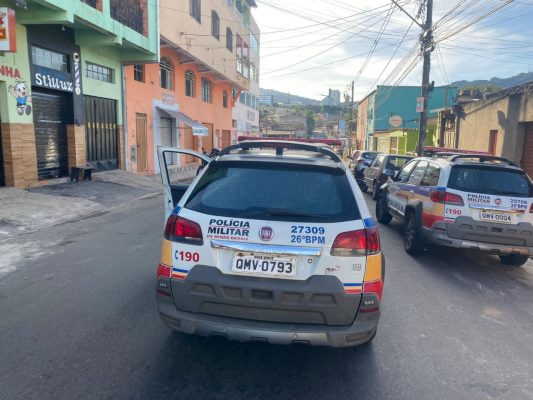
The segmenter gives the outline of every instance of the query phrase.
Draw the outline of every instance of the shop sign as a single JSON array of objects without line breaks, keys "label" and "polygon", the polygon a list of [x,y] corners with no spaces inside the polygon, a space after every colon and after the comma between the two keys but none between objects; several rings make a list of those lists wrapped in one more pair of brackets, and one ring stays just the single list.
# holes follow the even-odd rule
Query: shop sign
[{"label": "shop sign", "polygon": [[7,78],[20,79],[21,77],[19,70],[15,67],[13,67],[5,65],[0,65],[0,76],[2,76]]},{"label": "shop sign", "polygon": [[69,75],[58,71],[36,66],[34,74],[34,80],[33,85],[41,87],[68,92],[74,92],[74,84],[71,80]]},{"label": "shop sign", "polygon": [[425,98],[423,97],[418,97],[416,101],[417,101],[416,106],[416,112],[424,112],[425,109],[424,105],[425,101]]},{"label": "shop sign", "polygon": [[6,7],[0,7],[0,52],[16,52],[16,25],[15,14],[14,10],[10,9]]},{"label": "shop sign", "polygon": [[164,93],[162,95],[162,101],[164,104],[173,105],[175,104],[175,98],[173,95]]}]

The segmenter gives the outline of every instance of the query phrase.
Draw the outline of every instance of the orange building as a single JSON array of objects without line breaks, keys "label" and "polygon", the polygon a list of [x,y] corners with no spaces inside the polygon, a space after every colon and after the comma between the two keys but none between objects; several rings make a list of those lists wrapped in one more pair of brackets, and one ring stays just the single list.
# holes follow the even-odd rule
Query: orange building
[{"label": "orange building", "polygon": [[[169,0],[160,0],[161,58],[159,64],[134,65],[126,67],[127,161],[126,170],[149,175],[158,173],[157,146],[168,146],[209,152],[214,148],[221,148],[231,144],[236,131],[233,127],[232,109],[241,91],[249,89],[249,54],[248,37],[250,30],[245,17],[249,16],[250,7],[255,5],[254,1],[239,2],[239,9],[231,2],[221,2],[217,0],[190,0],[177,2]],[[196,171],[196,161],[193,157],[183,156],[173,162],[177,170],[192,173]]]}]

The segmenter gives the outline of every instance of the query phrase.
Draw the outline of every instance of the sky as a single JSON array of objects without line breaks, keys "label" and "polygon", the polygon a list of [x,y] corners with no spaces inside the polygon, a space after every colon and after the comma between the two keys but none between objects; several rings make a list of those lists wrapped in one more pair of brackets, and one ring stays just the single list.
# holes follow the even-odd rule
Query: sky
[{"label": "sky", "polygon": [[[257,0],[258,7],[253,10],[253,15],[261,30],[260,87],[322,100],[330,88],[345,92],[351,81],[355,81],[355,100],[363,98],[378,85],[420,85],[422,65],[418,42],[422,29],[389,0]],[[502,78],[533,70],[533,0],[435,0],[434,14],[436,48],[432,55],[431,79],[437,85],[446,85],[459,80]],[[398,0],[403,9],[415,17],[424,0]],[[423,22],[424,11],[417,22]]]}]

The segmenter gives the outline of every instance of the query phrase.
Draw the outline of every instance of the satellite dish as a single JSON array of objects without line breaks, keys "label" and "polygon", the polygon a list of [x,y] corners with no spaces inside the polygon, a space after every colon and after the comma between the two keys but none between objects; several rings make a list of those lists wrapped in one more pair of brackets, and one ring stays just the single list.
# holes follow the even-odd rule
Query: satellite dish
[{"label": "satellite dish", "polygon": [[403,125],[403,119],[401,116],[397,115],[392,115],[389,119],[389,123],[391,127],[398,128]]}]

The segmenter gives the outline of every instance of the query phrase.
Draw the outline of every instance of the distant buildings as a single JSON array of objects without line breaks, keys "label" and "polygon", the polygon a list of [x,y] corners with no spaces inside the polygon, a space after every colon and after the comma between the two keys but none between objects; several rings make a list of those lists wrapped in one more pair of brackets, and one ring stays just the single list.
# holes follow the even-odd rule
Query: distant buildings
[{"label": "distant buildings", "polygon": [[274,102],[273,95],[259,95],[259,104],[263,105],[272,106]]},{"label": "distant buildings", "polygon": [[322,104],[324,105],[331,106],[339,106],[341,101],[341,93],[339,90],[335,90],[329,89],[329,94],[322,100]]}]

